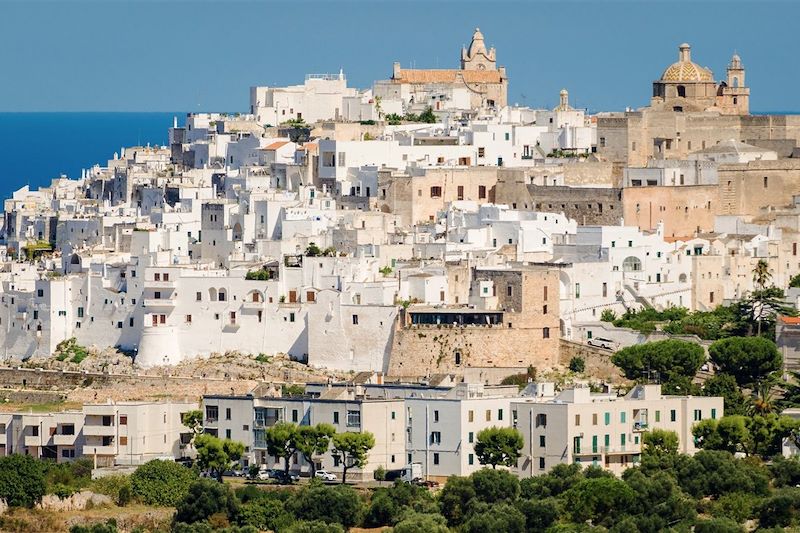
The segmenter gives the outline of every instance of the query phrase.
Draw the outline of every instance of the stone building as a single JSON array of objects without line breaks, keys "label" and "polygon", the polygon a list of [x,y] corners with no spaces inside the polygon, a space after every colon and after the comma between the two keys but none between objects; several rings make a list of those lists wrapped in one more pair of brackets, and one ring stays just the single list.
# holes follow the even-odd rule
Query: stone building
[{"label": "stone building", "polygon": [[511,372],[524,370],[529,366],[548,367],[558,364],[560,328],[559,311],[559,270],[543,265],[520,265],[494,268],[480,267],[473,270],[470,292],[470,306],[411,307],[403,313],[394,336],[387,375],[399,377],[416,377],[427,374],[451,373],[477,378],[481,381],[497,381]]},{"label": "stone building", "polygon": [[495,48],[486,48],[483,34],[476,28],[469,48],[462,48],[460,65],[460,69],[402,69],[399,63],[394,63],[392,79],[375,82],[374,95],[387,100],[401,99],[406,110],[416,110],[430,107],[436,110],[452,109],[501,108],[507,105],[508,78],[504,66],[497,67]]}]

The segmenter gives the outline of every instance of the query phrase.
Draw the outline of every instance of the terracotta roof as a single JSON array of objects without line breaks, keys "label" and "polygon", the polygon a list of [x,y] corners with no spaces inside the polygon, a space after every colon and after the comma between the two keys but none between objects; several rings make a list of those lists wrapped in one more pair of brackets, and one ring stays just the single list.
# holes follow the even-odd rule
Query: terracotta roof
[{"label": "terracotta roof", "polygon": [[782,322],[786,324],[796,325],[800,325],[800,317],[783,316],[779,316],[778,319]]},{"label": "terracotta roof", "polygon": [[468,83],[501,83],[500,71],[495,71],[461,70],[455,69],[400,69],[398,77],[393,77],[392,81],[396,83],[454,83],[461,78]]},{"label": "terracotta roof", "polygon": [[265,147],[264,150],[276,150],[280,148],[289,143],[289,141],[279,141],[271,144]]}]

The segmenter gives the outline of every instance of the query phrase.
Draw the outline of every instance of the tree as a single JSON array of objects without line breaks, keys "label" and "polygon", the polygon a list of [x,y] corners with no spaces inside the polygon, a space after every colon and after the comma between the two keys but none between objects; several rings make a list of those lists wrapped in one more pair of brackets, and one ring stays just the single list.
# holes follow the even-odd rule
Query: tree
[{"label": "tree", "polygon": [[465,521],[470,509],[472,503],[476,498],[476,492],[471,478],[456,476],[451,476],[446,483],[439,495],[439,501],[440,511],[451,527],[456,527],[460,525]]},{"label": "tree", "polygon": [[219,481],[221,481],[223,472],[231,467],[233,463],[239,460],[244,452],[244,445],[239,442],[233,441],[229,439],[223,439],[207,434],[200,434],[195,439],[195,447],[197,451],[197,455],[196,460],[199,467],[203,470],[207,470]]},{"label": "tree", "polygon": [[181,421],[183,425],[191,430],[193,434],[192,439],[203,432],[203,412],[200,410],[191,410],[181,415]]},{"label": "tree", "polygon": [[607,308],[602,310],[600,318],[601,322],[606,322],[613,323],[617,318],[616,314],[611,308]]},{"label": "tree", "polygon": [[741,389],[732,375],[722,372],[718,372],[713,376],[704,382],[702,392],[703,396],[716,397],[723,397],[724,401],[724,415],[743,415],[747,414],[747,403]]},{"label": "tree", "polygon": [[31,507],[36,503],[40,501],[45,492],[45,479],[43,465],[32,457],[25,455],[15,454],[0,458],[0,500],[4,500],[9,506],[20,507]]},{"label": "tree", "polygon": [[782,357],[773,341],[760,337],[732,337],[716,341],[708,348],[711,361],[723,372],[732,375],[740,387],[752,387],[772,373],[780,369],[782,364]]},{"label": "tree", "polygon": [[677,453],[679,445],[679,439],[676,432],[660,429],[653,429],[642,434],[643,453],[651,455],[671,455]]},{"label": "tree", "polygon": [[698,447],[708,450],[726,451],[730,453],[746,452],[751,449],[751,436],[747,424],[747,418],[739,415],[724,417],[718,420],[707,419],[701,421],[692,428],[692,432],[695,438]]},{"label": "tree", "polygon": [[585,360],[581,357],[576,356],[572,357],[569,363],[569,370],[576,373],[583,373],[585,370]]},{"label": "tree", "polygon": [[294,448],[304,456],[305,460],[310,464],[312,480],[315,476],[316,470],[316,464],[314,460],[314,455],[320,455],[324,453],[328,450],[331,439],[336,433],[335,427],[329,424],[321,423],[314,426],[300,426],[294,433]]},{"label": "tree", "polygon": [[314,243],[315,242],[310,242],[305,251],[305,256],[312,257],[322,256],[322,251],[319,246]]},{"label": "tree", "polygon": [[679,340],[670,339],[627,347],[615,353],[611,359],[612,363],[621,369],[625,377],[632,380],[638,380],[647,379],[655,373],[665,385],[674,380],[680,382],[682,387],[687,387],[691,380],[705,361],[705,356],[703,348],[696,344]]},{"label": "tree", "polygon": [[584,479],[576,484],[564,494],[565,503],[573,522],[580,523],[591,520],[593,524],[606,526],[613,523],[614,518],[627,512],[637,497],[632,488],[623,481],[613,477],[600,477],[598,478]]},{"label": "tree", "polygon": [[790,288],[796,288],[800,287],[800,274],[796,274],[790,278],[789,285]]},{"label": "tree", "polygon": [[450,532],[445,519],[442,515],[435,513],[423,513],[411,512],[405,514],[403,519],[395,525],[391,532],[396,533],[448,533]]},{"label": "tree", "polygon": [[474,513],[464,526],[464,532],[469,533],[501,532],[506,533],[525,533],[526,520],[525,517],[518,509],[507,503],[501,503],[483,509],[479,512]]},{"label": "tree", "polygon": [[134,495],[143,503],[147,505],[166,506],[174,506],[185,497],[192,482],[198,478],[196,472],[172,461],[152,460],[137,468],[131,476],[131,489]]},{"label": "tree", "polygon": [[333,435],[333,447],[334,453],[340,456],[343,470],[342,479],[342,484],[346,483],[346,477],[348,470],[354,467],[359,468],[363,468],[367,465],[368,453],[375,445],[375,440],[373,434],[368,432],[346,432]]},{"label": "tree", "polygon": [[292,512],[297,519],[310,521],[317,520],[323,520],[329,523],[333,522],[340,524],[346,528],[350,528],[359,523],[363,510],[363,502],[355,490],[347,486],[330,486],[318,484],[312,484],[302,489],[286,503],[288,510]]},{"label": "tree", "polygon": [[544,531],[554,524],[559,517],[558,501],[554,498],[539,499],[520,499],[516,506],[525,517],[526,521],[526,526],[528,531]]},{"label": "tree", "polygon": [[765,289],[772,276],[769,270],[769,266],[767,261],[763,259],[760,259],[755,266],[753,270],[753,282],[757,290],[761,290]]},{"label": "tree", "polygon": [[270,455],[284,460],[284,472],[288,474],[290,467],[290,460],[297,450],[297,440],[298,426],[288,422],[278,422],[266,430],[265,437],[267,452]]},{"label": "tree", "polygon": [[477,441],[474,447],[477,456],[480,463],[486,465],[491,465],[494,470],[498,464],[511,467],[515,465],[520,456],[520,452],[524,445],[524,441],[522,436],[515,428],[505,427],[491,427],[480,431],[477,435]]},{"label": "tree", "polygon": [[224,517],[229,521],[235,517],[238,511],[239,503],[233,493],[227,485],[219,483],[206,479],[199,479],[191,484],[186,495],[177,505],[175,521],[190,524],[206,520],[217,514],[220,518]]},{"label": "tree", "polygon": [[737,304],[738,313],[745,324],[746,335],[753,335],[752,324],[756,323],[757,327],[756,334],[759,336],[764,335],[769,338],[774,338],[775,318],[777,314],[792,316],[796,314],[794,309],[783,301],[784,295],[783,290],[774,286],[764,288],[757,288],[748,297]]},{"label": "tree", "polygon": [[430,106],[418,116],[418,121],[425,123],[436,123],[437,121],[436,117],[431,107]]},{"label": "tree", "polygon": [[504,501],[512,502],[516,500],[520,493],[520,485],[517,477],[506,470],[485,469],[474,472],[471,477],[477,499],[489,504],[493,504]]}]

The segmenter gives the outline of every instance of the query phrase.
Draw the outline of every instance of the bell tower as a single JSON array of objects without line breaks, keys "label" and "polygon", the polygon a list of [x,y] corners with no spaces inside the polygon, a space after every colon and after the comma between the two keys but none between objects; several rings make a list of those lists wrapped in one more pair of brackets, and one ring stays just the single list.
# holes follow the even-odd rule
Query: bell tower
[{"label": "bell tower", "polygon": [[471,41],[469,48],[462,48],[461,57],[461,70],[481,70],[492,71],[497,70],[496,63],[496,53],[494,48],[487,49],[485,44],[484,37],[479,28],[476,28]]},{"label": "bell tower", "polygon": [[726,81],[719,85],[717,100],[718,98],[717,106],[723,114],[740,115],[749,115],[749,89],[745,84],[745,70],[738,54],[734,54],[727,68],[727,74]]}]

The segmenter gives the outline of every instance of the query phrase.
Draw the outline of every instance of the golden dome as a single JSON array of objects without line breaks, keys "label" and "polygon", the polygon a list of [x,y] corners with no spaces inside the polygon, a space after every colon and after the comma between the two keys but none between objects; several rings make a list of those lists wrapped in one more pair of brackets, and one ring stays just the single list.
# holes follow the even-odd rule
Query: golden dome
[{"label": "golden dome", "polygon": [[713,82],[713,74],[709,69],[702,67],[691,61],[690,46],[685,43],[680,45],[679,50],[679,61],[669,66],[662,75],[660,80],[676,82],[680,81],[691,82]]}]

